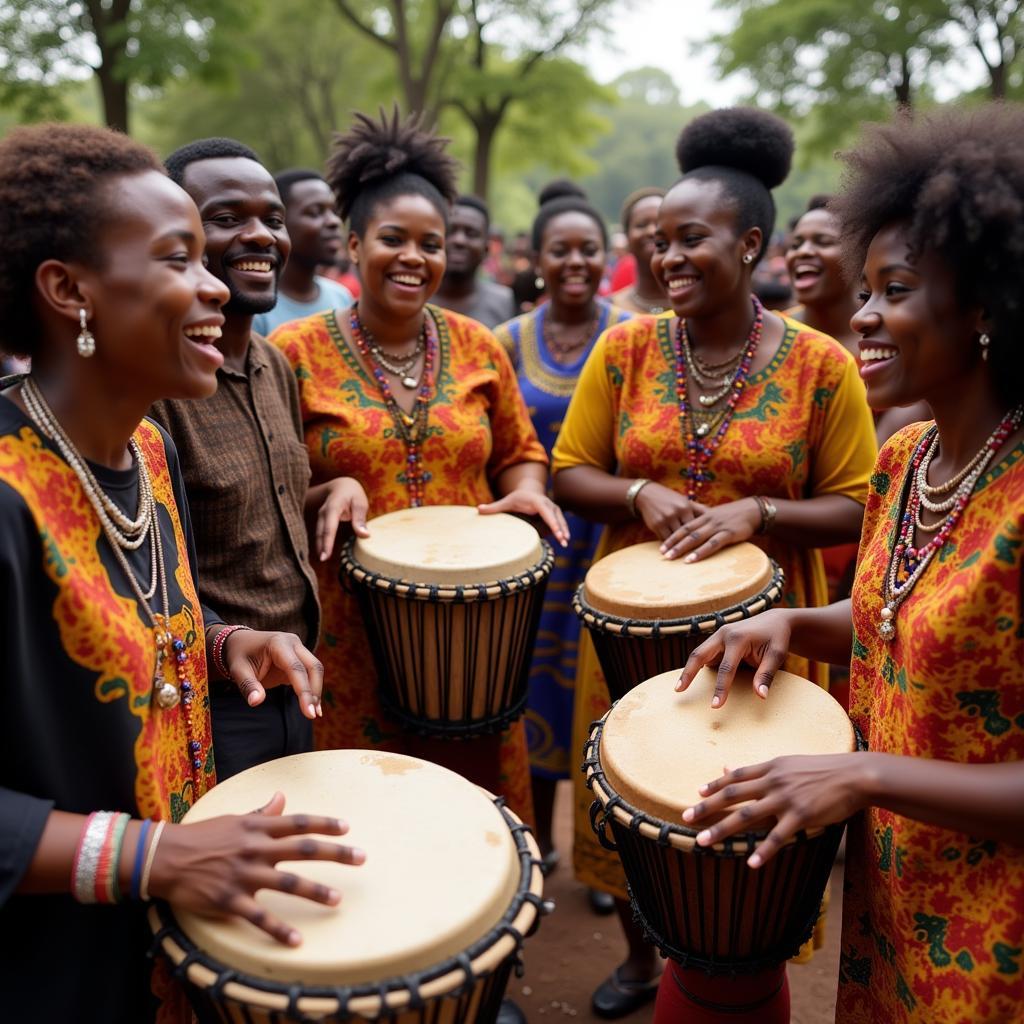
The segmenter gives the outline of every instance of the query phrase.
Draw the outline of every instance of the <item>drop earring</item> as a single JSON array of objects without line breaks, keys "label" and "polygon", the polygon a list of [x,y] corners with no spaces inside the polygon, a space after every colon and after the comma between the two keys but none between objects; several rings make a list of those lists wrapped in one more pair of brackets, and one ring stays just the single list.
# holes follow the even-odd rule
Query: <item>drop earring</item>
[{"label": "drop earring", "polygon": [[545,283],[543,278],[538,272],[535,277],[534,285],[537,291],[543,291],[545,287]]},{"label": "drop earring", "polygon": [[982,358],[984,361],[988,361],[989,355],[989,351],[991,340],[987,333],[981,333],[979,337],[978,342],[982,351]]},{"label": "drop earring", "polygon": [[76,340],[78,354],[83,358],[90,358],[95,354],[96,348],[96,343],[95,338],[88,327],[86,310],[81,307],[79,313],[80,331]]}]

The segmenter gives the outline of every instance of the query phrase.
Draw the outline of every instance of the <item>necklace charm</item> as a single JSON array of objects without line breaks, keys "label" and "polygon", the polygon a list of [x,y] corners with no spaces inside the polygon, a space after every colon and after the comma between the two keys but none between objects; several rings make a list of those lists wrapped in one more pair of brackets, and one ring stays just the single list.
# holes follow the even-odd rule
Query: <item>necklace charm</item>
[{"label": "necklace charm", "polygon": [[896,630],[895,631],[894,611],[890,606],[886,605],[881,609],[880,614],[879,634],[886,640],[890,640],[894,638]]},{"label": "necklace charm", "polygon": [[158,706],[162,709],[168,710],[176,706],[179,702],[180,697],[178,689],[169,683],[162,682],[155,686],[155,695]]},{"label": "necklace charm", "polygon": [[700,423],[696,429],[696,433],[698,437],[705,437],[708,433],[710,429],[710,425],[707,423]]},{"label": "necklace charm", "polygon": [[401,382],[406,389],[413,390],[418,387],[419,381],[415,378],[411,376],[404,376]]}]

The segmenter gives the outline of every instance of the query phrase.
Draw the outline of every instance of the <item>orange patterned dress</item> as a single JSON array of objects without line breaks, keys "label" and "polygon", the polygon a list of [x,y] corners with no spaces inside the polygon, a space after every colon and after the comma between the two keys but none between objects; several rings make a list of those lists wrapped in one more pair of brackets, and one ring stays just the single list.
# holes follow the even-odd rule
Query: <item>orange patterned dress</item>
[{"label": "orange patterned dress", "polygon": [[[425,475],[425,505],[473,505],[494,500],[493,480],[505,470],[523,462],[547,463],[547,457],[533,428],[507,354],[488,329],[473,320],[430,305],[426,308],[439,334],[435,392],[429,403],[428,431],[420,456]],[[405,480],[406,450],[378,388],[345,341],[332,311],[281,326],[270,338],[289,359],[298,381],[301,408],[314,485],[341,476],[352,476],[362,484],[370,501],[370,518],[409,507],[409,495]],[[355,599],[343,591],[338,581],[339,555],[317,566],[324,623],[317,654],[325,666],[325,715],[314,727],[317,748],[376,747],[413,753],[444,764],[503,794],[520,817],[533,818],[524,724],[517,722],[500,737],[466,741],[413,741],[386,717],[378,700],[371,651]]]},{"label": "orange patterned dress", "polygon": [[[897,611],[895,639],[887,643],[878,633],[883,578],[906,491],[907,466],[928,424],[913,424],[894,435],[882,448],[871,482],[853,596],[854,647],[851,671],[851,713],[873,751],[967,763],[991,763],[1024,760],[1024,442],[982,478],[953,533]],[[845,1024],[963,1024],[1010,1024],[1024,1019],[1024,846],[1013,846],[918,822],[877,807],[856,818],[848,837],[837,1019]]]},{"label": "orange patterned dress", "polygon": [[[0,398],[0,605],[4,627],[4,714],[0,718],[0,987],[11,1020],[73,1020],[88,1006],[93,1019],[147,1021],[156,1009],[150,987],[143,906],[104,907],[77,905],[69,895],[19,896],[12,890],[28,866],[51,809],[83,814],[102,809],[129,812],[132,816],[177,821],[214,782],[214,763],[208,703],[203,616],[190,567],[187,512],[173,446],[155,425],[145,420],[135,432],[150,470],[166,562],[173,634],[184,641],[184,677],[192,686],[191,727],[187,726],[185,701],[170,709],[157,708],[151,700],[156,649],[153,630],[101,531],[100,523],[75,473],[12,402]],[[138,473],[93,467],[102,488],[133,517],[138,490]],[[133,554],[138,579],[145,580],[150,572],[148,543]],[[164,678],[176,677],[168,661]]]},{"label": "orange patterned dress", "polygon": [[[784,337],[770,365],[750,377],[729,428],[708,465],[712,476],[700,498],[711,506],[758,494],[792,500],[837,493],[863,503],[875,452],[874,434],[863,388],[853,360],[837,341],[787,319]],[[598,342],[584,368],[553,453],[554,472],[588,464],[628,478],[646,478],[684,493],[686,460],[679,422],[675,378],[674,320],[638,318],[610,329]],[[575,825],[574,864],[577,876],[587,885],[625,897],[624,879],[617,856],[599,847],[589,821],[590,794],[579,771],[575,775]],[[786,581],[783,603],[794,608],[825,604],[826,586],[820,551],[790,547],[770,537],[754,539],[784,568]],[[573,749],[582,751],[590,723],[609,709],[608,690],[588,635],[580,645]],[[639,519],[606,527],[595,557],[653,538]],[[794,657],[786,667],[825,683],[825,671]]]}]

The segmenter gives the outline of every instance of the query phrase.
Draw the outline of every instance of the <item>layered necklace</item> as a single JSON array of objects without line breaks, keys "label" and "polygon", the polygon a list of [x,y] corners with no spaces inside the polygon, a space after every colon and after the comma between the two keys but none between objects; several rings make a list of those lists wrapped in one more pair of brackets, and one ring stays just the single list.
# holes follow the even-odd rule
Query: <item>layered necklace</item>
[{"label": "layered necklace", "polygon": [[411,507],[420,507],[424,500],[426,478],[422,463],[422,445],[427,435],[429,404],[432,392],[438,345],[435,332],[427,326],[430,318],[425,310],[421,330],[418,336],[416,358],[420,352],[425,352],[422,374],[418,382],[409,376],[401,382],[410,389],[420,384],[412,414],[406,414],[395,399],[382,367],[397,375],[399,373],[373,353],[380,351],[372,335],[367,331],[360,318],[357,307],[352,307],[349,321],[352,337],[361,356],[370,367],[385,404],[393,420],[397,434],[406,447],[406,483]]},{"label": "layered necklace", "polygon": [[[104,535],[153,630],[156,650],[152,682],[152,697],[158,707],[167,711],[183,703],[188,747],[194,782],[198,788],[203,764],[201,744],[196,740],[191,711],[195,688],[185,674],[186,644],[171,633],[171,620],[166,568],[152,483],[143,451],[134,437],[129,439],[129,447],[138,468],[139,491],[137,513],[134,519],[125,515],[103,490],[92,471],[57,419],[33,377],[29,376],[24,380],[21,394],[27,410],[41,431],[51,439],[78,479],[100,522]],[[148,538],[151,552],[149,585],[143,590],[125,553],[139,549]],[[163,612],[154,611],[150,602],[159,589]],[[167,678],[165,667],[168,660],[174,669],[174,683]]]},{"label": "layered necklace", "polygon": [[585,325],[582,332],[570,342],[555,337],[550,321],[549,310],[545,310],[541,315],[542,331],[545,347],[555,358],[562,361],[584,349],[593,338],[597,331],[600,321],[601,314],[599,309],[597,314]]},{"label": "layered necklace", "polygon": [[[675,337],[676,385],[679,418],[688,464],[684,470],[688,498],[695,501],[703,485],[711,478],[706,466],[726,433],[738,402],[746,386],[754,356],[762,336],[764,316],[763,305],[753,296],[754,320],[744,348],[739,353],[720,363],[708,363],[698,358],[693,350],[684,318],[679,319]],[[689,379],[691,374],[697,386],[708,393],[698,395],[696,407],[689,399]]]},{"label": "layered necklace", "polygon": [[[947,482],[933,487],[928,484],[929,469],[938,451],[939,441],[938,429],[933,424],[918,443],[911,461],[906,506],[897,531],[883,583],[883,605],[879,614],[879,634],[889,642],[896,636],[896,617],[898,610],[937,553],[942,549],[962,516],[977,483],[998,451],[1024,420],[1024,404],[1007,413],[982,447],[964,468]],[[914,545],[915,528],[934,536],[920,548]],[[922,520],[921,508],[944,517],[927,526]]]}]

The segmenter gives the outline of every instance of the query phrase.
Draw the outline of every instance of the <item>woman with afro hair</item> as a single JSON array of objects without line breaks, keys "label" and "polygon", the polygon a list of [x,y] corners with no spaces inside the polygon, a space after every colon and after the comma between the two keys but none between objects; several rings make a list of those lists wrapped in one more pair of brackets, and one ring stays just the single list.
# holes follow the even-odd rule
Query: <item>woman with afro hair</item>
[{"label": "woman with afro hair", "polygon": [[726,627],[695,652],[682,675],[684,687],[701,665],[722,661],[719,686],[723,700],[739,662],[756,665],[755,688],[768,688],[786,650],[811,658],[851,660],[851,712],[871,752],[833,757],[784,758],[735,770],[702,788],[704,799],[683,818],[698,825],[712,814],[726,815],[697,836],[706,845],[746,826],[729,807],[750,800],[753,816],[778,822],[751,862],[758,867],[792,834],[855,816],[848,839],[837,1016],[845,1024],[958,1024],[1020,1021],[1024,998],[1024,598],[1024,308],[1024,112],[1010,105],[939,114],[873,128],[847,159],[847,181],[835,207],[845,228],[849,262],[862,271],[861,305],[854,317],[869,400],[878,409],[927,401],[935,420],[907,425],[884,444],[872,474],[852,598],[824,609],[777,609],[743,625]]},{"label": "woman with afro hair", "polygon": [[310,834],[341,835],[346,827],[334,818],[281,816],[284,798],[272,793],[261,811],[184,825],[180,818],[215,782],[207,674],[232,675],[240,685],[292,683],[311,718],[319,701],[319,666],[294,635],[230,628],[202,608],[194,575],[195,553],[177,454],[168,435],[145,415],[157,399],[203,399],[214,393],[223,356],[216,347],[229,290],[203,267],[204,233],[195,203],[169,178],[152,152],[120,134],[94,127],[50,124],[12,130],[0,143],[0,224],[7,240],[0,255],[0,340],[6,350],[32,356],[31,373],[3,382],[0,398],[0,634],[5,656],[0,723],[0,989],[5,1020],[20,1021],[98,1021],[120,1024],[193,1020],[179,988],[148,959],[147,899],[160,898],[202,915],[243,918],[286,945],[298,945],[302,936],[254,900],[257,890],[282,890],[333,906],[341,894],[275,866],[298,858],[360,863],[362,854]]},{"label": "woman with afro hair", "polygon": [[[565,520],[546,494],[548,458],[532,426],[507,354],[489,330],[469,318],[427,303],[444,276],[447,212],[456,195],[456,162],[445,153],[446,142],[423,130],[416,119],[401,121],[397,113],[376,121],[359,114],[352,129],[336,138],[326,173],[348,227],[348,250],[363,282],[359,301],[350,311],[327,311],[279,328],[270,338],[289,360],[296,374],[314,483],[344,474],[361,482],[364,492],[346,513],[357,536],[367,536],[366,519],[418,505],[477,505],[484,514],[506,512],[539,517],[562,546],[569,540]],[[338,586],[339,554],[320,550],[317,560],[323,606],[323,629],[318,655],[325,664],[325,714],[314,726],[318,749],[377,746],[410,752],[453,768],[489,790],[505,795],[517,814],[532,819],[528,755],[522,721],[497,736],[455,742],[420,740],[400,732],[380,708],[369,641],[354,597]],[[420,438],[418,474],[406,473],[409,436]],[[424,417],[413,422],[418,397],[427,388]]]},{"label": "woman with afro hair", "polygon": [[[676,149],[683,176],[669,191],[660,205],[652,268],[676,312],[672,319],[638,318],[611,329],[599,340],[584,367],[553,453],[555,499],[578,515],[607,524],[596,558],[642,541],[660,540],[663,557],[698,560],[728,545],[752,539],[783,567],[786,582],[782,603],[795,608],[816,607],[828,601],[820,547],[858,538],[875,446],[870,415],[853,358],[834,339],[764,309],[752,294],[751,277],[773,231],[775,210],[770,190],[787,176],[793,149],[792,134],[780,119],[759,110],[736,108],[704,114],[685,127]],[[577,775],[574,861],[578,877],[586,884],[616,894],[627,930],[631,920],[619,860],[598,845],[587,815],[592,796]],[[632,940],[630,957],[595,994],[595,1009],[610,1016],[651,993],[651,961]],[[591,643],[584,637],[579,660],[574,746],[582,749],[590,724],[609,708],[608,690]],[[787,667],[825,684],[828,670],[797,657]],[[738,983],[730,994],[743,1000]]]}]

